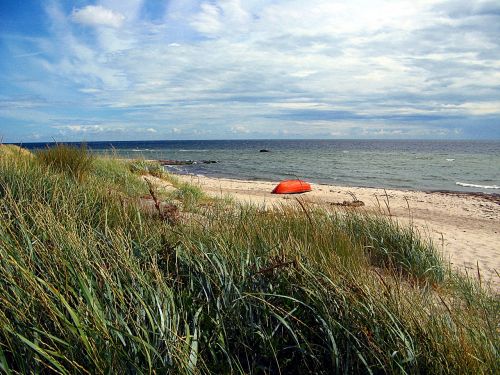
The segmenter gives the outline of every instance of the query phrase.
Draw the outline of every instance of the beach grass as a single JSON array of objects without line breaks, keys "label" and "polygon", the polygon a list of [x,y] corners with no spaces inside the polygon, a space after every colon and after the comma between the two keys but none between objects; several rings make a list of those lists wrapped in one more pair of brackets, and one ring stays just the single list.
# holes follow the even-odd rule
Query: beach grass
[{"label": "beach grass", "polygon": [[[272,208],[238,204],[230,201],[206,204],[209,199],[198,187],[182,183],[152,166],[90,155],[83,149],[44,151],[45,155],[6,151],[0,145],[0,369],[6,373],[161,373],[184,374],[213,373],[293,374],[312,373],[457,373],[483,374],[500,372],[498,335],[500,303],[497,297],[472,278],[451,271],[432,244],[413,229],[380,215],[361,213],[351,209],[327,209],[310,206],[300,200]],[[175,194],[157,195],[171,205],[180,201],[182,219],[175,223],[144,210],[144,196],[151,192],[143,177],[151,174],[169,181],[177,187]]]},{"label": "beach grass", "polygon": [[157,177],[161,177],[165,176],[165,172],[161,166],[158,162],[142,159],[136,159],[128,161],[128,166],[131,172],[142,175],[151,175]]},{"label": "beach grass", "polygon": [[66,172],[79,179],[83,178],[91,169],[94,158],[92,154],[87,149],[85,144],[82,144],[79,148],[68,145],[61,144],[56,147],[48,147],[45,149],[37,151],[35,155],[39,162],[52,169],[59,172]]}]

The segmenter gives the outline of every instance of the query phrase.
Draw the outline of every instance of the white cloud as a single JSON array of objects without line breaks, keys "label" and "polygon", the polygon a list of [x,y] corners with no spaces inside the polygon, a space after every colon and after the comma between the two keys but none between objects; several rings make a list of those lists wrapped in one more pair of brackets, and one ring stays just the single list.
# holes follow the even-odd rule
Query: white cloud
[{"label": "white cloud", "polygon": [[[193,8],[194,14],[180,13],[192,30],[210,36],[210,40],[177,40],[171,37],[172,29],[162,29],[143,20],[126,24],[119,33],[112,29],[99,30],[96,36],[99,43],[90,50],[79,40],[68,40],[68,49],[73,51],[54,70],[84,86],[88,93],[98,94],[100,100],[120,109],[138,105],[158,105],[175,102],[200,102],[214,100],[213,109],[226,112],[237,105],[247,105],[238,101],[230,106],[219,103],[244,96],[262,97],[269,104],[287,102],[299,94],[307,102],[322,102],[322,106],[333,108],[350,106],[350,100],[359,95],[388,97],[393,92],[421,95],[426,92],[444,97],[448,87],[464,90],[478,82],[491,83],[492,71],[499,68],[478,57],[478,53],[495,43],[479,30],[460,34],[461,42],[446,31],[446,23],[453,21],[441,12],[432,11],[436,1],[405,1],[396,3],[387,0],[346,3],[316,0],[311,5],[297,1],[273,2],[226,0],[214,0]],[[430,27],[445,27],[442,32],[450,41],[447,48],[441,42],[428,51],[427,35],[418,36]],[[127,13],[137,17],[140,1],[128,0]],[[468,64],[483,65],[481,70],[475,70],[470,80],[462,74]],[[455,72],[447,68],[451,60],[464,66]],[[371,100],[373,110],[380,111],[376,98]],[[106,4],[115,7],[120,1],[107,0]],[[169,6],[176,10],[179,0],[174,0]],[[459,27],[458,21],[454,20],[454,29]],[[467,50],[457,52],[458,46]],[[75,62],[72,55],[81,60]],[[441,109],[443,103],[436,103]],[[468,40],[464,47],[463,39]]]},{"label": "white cloud", "polygon": [[192,17],[191,25],[198,31],[205,34],[214,35],[223,32],[227,33],[244,32],[248,31],[248,28],[251,21],[251,15],[242,4],[240,0],[217,0],[214,4],[206,2],[201,4],[199,12]]},{"label": "white cloud", "polygon": [[195,29],[203,33],[212,34],[219,32],[222,28],[220,9],[216,6],[212,4],[206,3],[201,4],[201,11],[193,18],[192,25]]},{"label": "white cloud", "polygon": [[[488,11],[481,1],[473,1],[457,8],[445,0],[398,1],[380,0],[355,0],[348,2],[325,0],[245,0],[170,0],[154,18],[148,12],[151,4],[141,0],[100,0],[97,4],[76,9],[68,15],[58,1],[54,0],[47,7],[52,33],[50,38],[40,38],[33,50],[42,54],[24,57],[44,72],[37,78],[21,83],[35,95],[49,99],[55,96],[69,109],[68,100],[79,113],[66,122],[74,125],[91,117],[95,124],[106,123],[105,131],[122,128],[127,136],[138,130],[149,136],[172,135],[186,137],[211,131],[214,137],[266,134],[309,136],[316,134],[327,136],[357,136],[363,127],[371,134],[380,136],[421,135],[440,122],[439,116],[498,116],[498,98],[500,94],[500,45],[498,39],[498,16],[481,14]],[[383,120],[399,127],[377,134],[370,124],[376,123],[380,130]],[[76,127],[66,132],[98,132],[98,127]],[[74,23],[96,26],[90,33]],[[65,124],[45,112],[44,120],[54,118],[53,124]],[[435,116],[432,123],[424,121],[426,117]],[[339,121],[351,121],[349,125],[339,125]]]},{"label": "white cloud", "polygon": [[85,125],[75,124],[71,124],[69,125],[65,125],[53,126],[53,128],[57,129],[63,133],[69,132],[70,133],[97,133],[104,132],[107,128],[101,125]]},{"label": "white cloud", "polygon": [[250,133],[250,131],[247,127],[240,125],[234,125],[236,126],[231,126],[230,128],[233,133],[240,134],[246,134]]},{"label": "white cloud", "polygon": [[93,26],[106,26],[110,27],[119,28],[123,23],[125,16],[120,13],[116,12],[112,10],[99,5],[96,6],[91,5],[78,9],[74,9],[71,15],[72,20],[77,23]]},{"label": "white cloud", "polygon": [[94,88],[83,88],[78,90],[80,91],[80,92],[88,94],[95,94],[101,92],[101,90]]},{"label": "white cloud", "polygon": [[121,123],[90,124],[78,124],[56,125],[52,126],[52,128],[57,130],[59,135],[70,137],[79,137],[89,135],[95,136],[104,135],[117,135],[132,134],[137,137],[155,134],[158,132],[156,128],[147,128],[134,126],[133,124],[125,124]]},{"label": "white cloud", "polygon": [[463,110],[472,114],[477,115],[500,115],[500,101],[485,101],[483,102],[467,102],[459,105],[453,106],[449,106],[449,108]]}]

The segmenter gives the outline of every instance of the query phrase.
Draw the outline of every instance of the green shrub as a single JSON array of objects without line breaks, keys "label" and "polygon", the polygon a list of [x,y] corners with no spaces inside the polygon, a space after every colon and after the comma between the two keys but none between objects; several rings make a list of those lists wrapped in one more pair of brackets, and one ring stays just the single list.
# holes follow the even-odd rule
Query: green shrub
[{"label": "green shrub", "polygon": [[68,174],[80,179],[86,175],[91,170],[94,159],[92,155],[87,149],[85,145],[81,145],[79,148],[68,145],[59,144],[53,147],[48,147],[44,150],[41,150],[36,153],[37,160],[42,164],[58,172],[68,173]]}]

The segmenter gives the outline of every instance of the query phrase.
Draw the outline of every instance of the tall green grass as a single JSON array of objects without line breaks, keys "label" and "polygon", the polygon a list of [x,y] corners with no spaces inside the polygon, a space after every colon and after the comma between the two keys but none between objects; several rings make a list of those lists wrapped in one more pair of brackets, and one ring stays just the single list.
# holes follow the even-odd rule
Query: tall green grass
[{"label": "tall green grass", "polygon": [[150,175],[161,178],[165,175],[165,173],[162,167],[158,162],[141,159],[135,159],[128,162],[128,165],[131,172],[142,175]]},{"label": "tall green grass", "polygon": [[126,197],[139,197],[148,193],[147,185],[144,180],[137,178],[135,173],[140,174],[134,170],[131,170],[129,161],[120,160],[107,156],[97,158],[93,161],[92,172],[89,178],[94,180],[96,185],[106,185],[107,188],[116,192],[121,192]]},{"label": "tall green grass", "polygon": [[91,168],[78,182],[71,173],[53,173],[52,167],[26,157],[0,160],[0,369],[7,373],[170,373],[174,374],[227,373],[492,373],[500,371],[498,356],[499,301],[472,280],[450,272],[429,242],[421,240],[417,233],[382,217],[362,215],[351,211],[328,211],[299,204],[285,205],[271,210],[253,206],[224,205],[202,206],[197,210],[203,220],[184,220],[175,225],[142,211],[140,197],[143,182],[118,160],[96,160]]},{"label": "tall green grass", "polygon": [[38,161],[44,165],[58,172],[65,172],[79,179],[83,178],[92,169],[92,165],[94,158],[92,154],[87,150],[86,145],[82,144],[79,148],[68,145],[60,144],[54,147],[48,147],[43,150],[39,150],[36,154]]},{"label": "tall green grass", "polygon": [[182,201],[185,209],[191,211],[195,210],[200,202],[204,199],[207,199],[200,187],[187,183],[181,183],[177,185],[177,191],[173,195],[173,197]]}]

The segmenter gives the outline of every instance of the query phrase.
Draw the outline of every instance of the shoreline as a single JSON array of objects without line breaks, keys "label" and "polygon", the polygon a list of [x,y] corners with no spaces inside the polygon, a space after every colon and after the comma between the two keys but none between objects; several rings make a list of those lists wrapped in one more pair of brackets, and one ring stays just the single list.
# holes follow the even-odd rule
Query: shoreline
[{"label": "shoreline", "polygon": [[[492,192],[478,191],[470,191],[446,189],[426,189],[403,187],[392,187],[364,186],[341,185],[325,182],[311,182],[317,185],[336,186],[348,188],[349,187],[354,187],[372,189],[389,189],[393,190],[417,192],[434,193],[453,194],[458,195],[462,194],[479,196],[483,196],[487,199],[496,202],[500,205],[500,192],[495,192],[499,189],[490,189]],[[162,160],[152,159],[147,159],[144,161],[151,162],[160,163],[166,172],[181,176],[185,176],[202,177],[222,179],[257,182],[273,182],[277,183],[281,180],[274,181],[265,179],[255,178],[250,179],[246,178],[241,178],[215,174],[199,174],[187,172],[185,173],[181,173],[177,170],[173,168],[167,168],[173,166],[197,164],[195,163],[184,163],[184,161],[176,161],[176,163],[170,164],[161,164]],[[207,164],[218,163],[218,161],[207,160],[203,160],[198,163],[201,164]],[[299,177],[290,176],[290,179],[294,179]]]},{"label": "shoreline", "polygon": [[[382,213],[405,225],[412,224],[418,229],[424,239],[430,238],[448,263],[448,260],[454,268],[467,272],[480,272],[483,281],[491,281],[496,290],[500,285],[500,279],[497,272],[500,272],[500,196],[493,196],[483,193],[443,191],[421,191],[359,187],[351,187],[323,184],[311,183],[312,191],[307,193],[278,195],[269,193],[278,182],[234,179],[194,175],[173,174],[183,181],[197,185],[210,196],[221,198],[230,196],[239,202],[268,206],[290,202],[298,198],[307,203],[326,207],[347,206],[357,210]],[[363,202],[362,206],[352,206],[348,203],[356,200]]]},{"label": "shoreline", "polygon": [[[459,196],[470,196],[490,201],[499,205],[500,205],[500,193],[494,192],[489,193],[478,191],[462,191],[458,190],[436,189],[437,190],[429,189],[419,189],[392,187],[362,186],[338,185],[327,183],[309,182],[318,186],[331,186],[343,188],[358,188],[363,189],[386,190],[394,190],[404,192],[418,192],[430,194],[436,193],[441,194]],[[177,176],[188,176],[205,178],[229,180],[260,183],[272,183],[277,184],[280,180],[275,181],[263,179],[249,179],[212,175],[208,175],[184,173],[177,173],[168,169],[168,172]],[[154,162],[157,160],[147,160]]]}]

